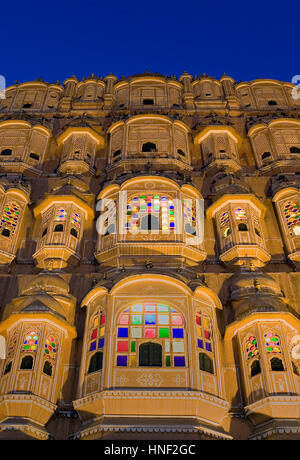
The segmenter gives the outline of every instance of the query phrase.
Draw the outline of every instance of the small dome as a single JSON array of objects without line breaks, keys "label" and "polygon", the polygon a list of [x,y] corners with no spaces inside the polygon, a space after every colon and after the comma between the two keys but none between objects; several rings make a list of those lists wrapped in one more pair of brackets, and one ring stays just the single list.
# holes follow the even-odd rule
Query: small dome
[{"label": "small dome", "polygon": [[237,300],[242,298],[246,295],[248,295],[252,292],[254,293],[258,291],[275,295],[282,296],[282,292],[280,287],[277,283],[272,277],[267,274],[263,273],[259,271],[248,271],[243,273],[239,272],[233,275],[231,279],[231,300]]},{"label": "small dome", "polygon": [[254,312],[272,312],[287,311],[288,309],[283,299],[275,296],[263,295],[258,293],[255,295],[251,295],[241,302],[236,303],[234,306],[234,316],[235,320]]},{"label": "small dome", "polygon": [[67,282],[63,278],[57,274],[51,273],[41,273],[32,280],[29,285],[24,288],[20,294],[25,295],[31,294],[36,292],[45,291],[49,294],[69,294],[69,286]]}]

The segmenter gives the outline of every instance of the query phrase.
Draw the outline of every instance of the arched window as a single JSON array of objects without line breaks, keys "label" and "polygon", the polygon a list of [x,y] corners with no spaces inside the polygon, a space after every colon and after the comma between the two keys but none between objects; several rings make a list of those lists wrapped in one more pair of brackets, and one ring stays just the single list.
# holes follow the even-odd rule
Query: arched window
[{"label": "arched window", "polygon": [[77,235],[77,230],[73,228],[71,228],[70,233],[71,235],[77,238],[78,234]]},{"label": "arched window", "polygon": [[151,142],[147,142],[142,145],[142,152],[157,152],[157,148],[156,144],[155,144]]},{"label": "arched window", "polygon": [[259,360],[254,360],[251,365],[251,377],[252,377],[259,374],[260,372],[261,374],[261,368]]},{"label": "arched window", "polygon": [[232,232],[230,227],[227,227],[224,231],[224,237],[227,238]]},{"label": "arched window", "polygon": [[10,230],[6,228],[4,228],[1,233],[1,235],[6,236],[4,237],[9,237],[10,235]]},{"label": "arched window", "polygon": [[213,374],[214,372],[213,360],[207,355],[204,353],[199,353],[199,366],[200,370]]},{"label": "arched window", "polygon": [[27,370],[29,370],[33,368],[33,357],[29,355],[27,355],[23,357],[21,362],[20,369]]},{"label": "arched window", "polygon": [[88,374],[94,372],[101,370],[102,370],[103,358],[103,353],[102,351],[98,351],[94,354],[93,354],[91,358],[89,363]]},{"label": "arched window", "polygon": [[1,156],[8,156],[12,155],[12,149],[3,149],[1,152]]},{"label": "arched window", "polygon": [[189,198],[187,199],[183,199],[184,217],[184,226],[185,232],[189,234],[194,235],[196,234],[196,203],[195,199],[191,199]]},{"label": "arched window", "polygon": [[270,364],[271,362],[271,367],[272,371],[284,371],[284,367],[281,359],[275,357],[271,359]]},{"label": "arched window", "polygon": [[4,236],[9,237],[14,235],[18,222],[18,221],[20,214],[20,207],[14,202],[8,202],[4,206],[0,220],[0,229],[2,229],[1,234]]},{"label": "arched window", "polygon": [[297,146],[293,146],[291,147],[290,148],[290,153],[300,153],[300,148],[296,147]]},{"label": "arched window", "polygon": [[44,352],[49,358],[56,359],[57,347],[57,342],[54,336],[50,334],[46,340]]},{"label": "arched window", "polygon": [[273,106],[277,105],[277,102],[273,100],[269,100],[268,103],[269,106]]},{"label": "arched window", "polygon": [[63,232],[63,228],[64,230],[63,224],[57,224],[54,229],[54,232]]},{"label": "arched window", "polygon": [[297,374],[295,375],[300,376],[299,366],[297,366],[292,360],[292,366],[294,374]]},{"label": "arched window", "polygon": [[245,223],[242,223],[238,224],[238,230],[241,231],[248,231],[248,228],[246,224]]},{"label": "arched window", "polygon": [[6,366],[4,370],[3,375],[4,375],[10,372],[12,367],[12,361],[10,361]]},{"label": "arched window", "polygon": [[199,310],[196,314],[196,325],[197,341],[197,345],[199,349],[202,349],[211,352],[213,351],[212,342],[212,331],[210,319]]},{"label": "arched window", "polygon": [[100,311],[93,317],[89,333],[89,345],[88,350],[89,352],[94,351],[101,349],[103,349],[104,345],[105,325],[105,317],[104,312]]},{"label": "arched window", "polygon": [[43,373],[44,373],[49,376],[51,377],[52,375],[52,365],[49,361],[45,361],[43,368]]},{"label": "arched window", "polygon": [[288,229],[289,230],[290,236],[295,236],[300,235],[300,210],[298,204],[297,204],[293,201],[289,201],[284,204],[283,211]]},{"label": "arched window", "polygon": [[[131,306],[122,311],[118,319],[116,351],[117,356],[116,361],[116,366],[129,366],[134,367],[140,363],[146,361],[146,355],[159,349],[155,346],[157,345],[161,347],[162,358],[161,363],[162,367],[185,367],[186,363],[185,358],[184,323],[182,315],[173,308],[163,303],[157,302],[143,302]],[[141,346],[145,343],[145,347]],[[152,362],[152,357],[151,360],[147,362]]]},{"label": "arched window", "polygon": [[262,159],[263,160],[267,158],[271,157],[271,153],[267,151],[263,153],[261,157]]},{"label": "arched window", "polygon": [[139,347],[139,366],[154,366],[161,367],[162,365],[162,347],[160,344],[153,342],[145,342],[147,343],[142,343]]},{"label": "arched window", "polygon": [[36,352],[38,347],[39,333],[34,329],[30,329],[26,334],[23,347],[23,351],[30,352]]},{"label": "arched window", "polygon": [[[150,225],[153,223],[155,229],[161,229],[163,233],[173,232],[175,228],[175,218],[174,205],[173,201],[165,196],[155,195],[140,195],[132,198],[127,205],[127,216],[126,229],[129,229],[133,232],[137,232],[141,229],[148,229]],[[150,214],[154,219],[148,217]]]}]

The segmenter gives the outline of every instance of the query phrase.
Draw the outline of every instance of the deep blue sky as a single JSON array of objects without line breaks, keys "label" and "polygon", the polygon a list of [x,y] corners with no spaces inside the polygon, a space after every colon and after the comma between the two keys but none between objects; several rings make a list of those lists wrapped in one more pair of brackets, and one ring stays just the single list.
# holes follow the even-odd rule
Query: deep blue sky
[{"label": "deep blue sky", "polygon": [[272,78],[289,82],[294,74],[300,74],[299,8],[296,3],[260,1],[255,0],[235,2],[230,0],[218,1],[184,1],[156,0],[130,1],[93,0],[9,1],[3,0],[0,7],[2,40],[1,47],[0,73],[6,77],[7,87],[16,81],[30,81],[40,77],[49,82],[63,81],[74,73],[80,79],[93,73],[103,77],[111,72],[118,76],[144,72],[146,69],[168,75],[180,75],[185,70],[194,75],[205,73],[219,78],[225,72],[237,80],[250,80],[258,78]]}]

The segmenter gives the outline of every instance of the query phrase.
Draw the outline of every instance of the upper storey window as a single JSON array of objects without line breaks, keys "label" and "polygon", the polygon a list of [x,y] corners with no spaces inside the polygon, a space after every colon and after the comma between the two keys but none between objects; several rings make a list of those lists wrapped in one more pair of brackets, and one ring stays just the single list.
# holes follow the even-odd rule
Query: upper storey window
[{"label": "upper storey window", "polygon": [[23,351],[30,352],[36,352],[38,347],[39,335],[38,331],[35,329],[30,329],[26,334],[23,347]]},{"label": "upper storey window", "polygon": [[300,210],[298,204],[297,204],[293,201],[290,201],[286,202],[283,209],[286,222],[289,230],[290,236],[296,236],[300,235]]},{"label": "upper storey window", "polygon": [[13,235],[15,232],[17,225],[18,220],[20,213],[20,209],[18,205],[14,202],[11,202],[6,204],[3,210],[0,222],[0,226],[1,234],[8,237]]},{"label": "upper storey window", "polygon": [[158,195],[142,195],[133,197],[129,202],[127,206],[127,219],[126,228],[136,232],[140,229],[145,230],[161,230],[164,232],[174,231],[175,227],[175,217],[173,201],[165,196],[163,196],[156,194]]},{"label": "upper storey window", "polygon": [[55,219],[55,221],[59,221],[62,222],[66,221],[67,213],[65,209],[63,208],[58,208],[56,212]]}]

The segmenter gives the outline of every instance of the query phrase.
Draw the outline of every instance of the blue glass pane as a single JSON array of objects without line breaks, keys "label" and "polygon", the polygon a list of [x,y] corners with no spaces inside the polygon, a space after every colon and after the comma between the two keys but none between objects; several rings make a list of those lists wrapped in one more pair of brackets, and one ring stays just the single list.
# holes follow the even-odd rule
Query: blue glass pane
[{"label": "blue glass pane", "polygon": [[176,367],[183,366],[184,368],[185,364],[185,357],[183,356],[174,356],[174,366]]},{"label": "blue glass pane", "polygon": [[156,315],[154,315],[146,314],[145,317],[145,324],[155,324],[156,319]]},{"label": "blue glass pane", "polygon": [[127,338],[128,336],[128,328],[118,328],[118,337],[121,338]]},{"label": "blue glass pane", "polygon": [[92,351],[96,350],[96,341],[95,341],[91,343],[90,347],[90,351]]},{"label": "blue glass pane", "polygon": [[104,344],[104,338],[103,338],[99,340],[98,343],[98,348],[103,348]]},{"label": "blue glass pane", "polygon": [[198,341],[198,347],[203,349],[203,341],[201,339],[197,339]]},{"label": "blue glass pane", "polygon": [[127,356],[117,356],[117,366],[127,366]]},{"label": "blue glass pane", "polygon": [[212,351],[211,344],[209,343],[205,343],[205,346],[206,350],[211,352]]},{"label": "blue glass pane", "polygon": [[173,333],[173,338],[183,338],[183,329],[181,328],[174,328],[172,329]]}]

